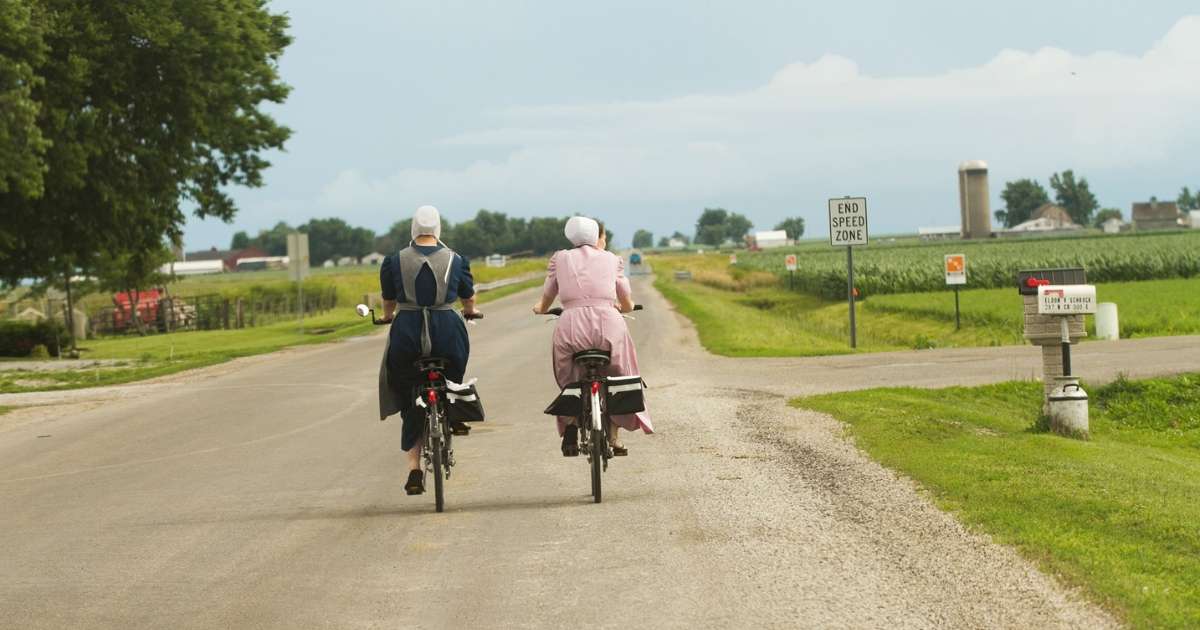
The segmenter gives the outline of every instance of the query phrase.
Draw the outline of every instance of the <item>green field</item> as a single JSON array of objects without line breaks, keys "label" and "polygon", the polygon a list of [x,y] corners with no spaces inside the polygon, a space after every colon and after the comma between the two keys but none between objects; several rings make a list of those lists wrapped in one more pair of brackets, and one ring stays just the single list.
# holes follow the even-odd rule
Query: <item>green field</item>
[{"label": "green field", "polygon": [[[331,341],[372,332],[373,325],[355,314],[349,304],[329,312],[305,319],[305,331],[301,332],[295,320],[263,326],[233,330],[198,331],[143,336],[131,335],[88,340],[80,344],[81,358],[115,360],[118,364],[87,369],[54,371],[0,370],[0,393],[57,390],[132,382],[220,363],[236,358],[266,353],[293,346]],[[483,304],[541,284],[541,279],[535,279],[479,294],[479,303]]]},{"label": "green field", "polygon": [[802,398],[793,405],[826,412],[845,422],[855,443],[876,460],[918,481],[941,507],[957,515],[965,523],[1018,550],[1044,570],[1084,589],[1094,600],[1116,612],[1134,627],[1200,628],[1200,456],[1200,375],[1141,381],[1120,381],[1092,390],[1091,441],[1070,440],[1036,429],[1043,391],[1037,383],[1028,382],[943,390],[885,389]]},{"label": "green field", "polygon": [[[779,279],[771,273],[730,265],[724,255],[656,256],[651,261],[657,273],[655,286],[696,325],[702,344],[711,352],[727,356],[802,356],[849,353],[848,307],[844,300],[828,300],[780,287]],[[1021,299],[1014,288],[969,290],[962,293],[963,328],[955,331],[953,293],[943,288],[942,292],[871,296],[858,305],[858,350],[867,351],[1023,344]],[[1152,336],[1200,333],[1200,278],[1176,280],[1099,284],[1099,299],[1118,303],[1122,336]],[[672,275],[677,268],[692,271],[693,281],[676,281]]]},{"label": "green field", "polygon": [[[1087,235],[1051,238],[1005,238],[982,241],[939,241],[927,242],[879,239],[854,251],[856,286],[864,296],[900,293],[935,292],[944,290],[943,255],[961,253],[967,256],[969,284],[972,288],[1001,288],[1013,286],[1016,271],[1030,268],[1085,267],[1090,282],[1101,283],[1200,277],[1200,230],[1175,231],[1126,235]],[[796,290],[830,299],[844,297],[846,290],[846,255],[844,248],[818,247],[810,242],[793,250],[779,249],[763,252],[739,254],[739,267],[766,271],[785,279],[784,256],[794,250],[798,255],[798,269],[795,274]]]}]

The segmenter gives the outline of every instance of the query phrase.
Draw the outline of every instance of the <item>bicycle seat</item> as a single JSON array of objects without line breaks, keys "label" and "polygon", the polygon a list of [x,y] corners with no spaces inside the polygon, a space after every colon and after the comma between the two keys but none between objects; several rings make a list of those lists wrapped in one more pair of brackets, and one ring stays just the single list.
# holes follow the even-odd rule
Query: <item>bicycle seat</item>
[{"label": "bicycle seat", "polygon": [[447,364],[447,360],[435,357],[423,357],[414,362],[414,366],[420,371],[424,372],[431,371],[445,371]]},{"label": "bicycle seat", "polygon": [[576,352],[573,356],[574,361],[579,364],[594,363],[598,363],[605,366],[609,364],[611,360],[611,352],[598,349],[589,349],[580,352]]}]

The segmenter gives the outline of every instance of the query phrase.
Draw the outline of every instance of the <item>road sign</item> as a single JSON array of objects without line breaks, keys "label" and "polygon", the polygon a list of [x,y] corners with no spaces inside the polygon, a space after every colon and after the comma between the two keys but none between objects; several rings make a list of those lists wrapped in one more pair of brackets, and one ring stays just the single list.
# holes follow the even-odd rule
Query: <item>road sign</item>
[{"label": "road sign", "polygon": [[736,253],[731,253],[730,256],[730,265],[735,265],[739,262],[738,261]]},{"label": "road sign", "polygon": [[797,256],[794,254],[790,254],[785,257],[785,266],[787,271],[792,272],[796,271],[798,267],[797,262]]},{"label": "road sign", "polygon": [[1096,312],[1096,289],[1094,285],[1043,285],[1038,288],[1038,313],[1044,315],[1065,315],[1088,314]]},{"label": "road sign", "polygon": [[868,245],[868,228],[866,198],[860,198],[845,197],[828,199],[830,245],[835,246],[857,246]]},{"label": "road sign", "polygon": [[965,255],[961,254],[950,254],[944,256],[944,262],[945,280],[947,285],[966,285],[966,266]]},{"label": "road sign", "polygon": [[289,279],[295,281],[304,280],[309,274],[309,258],[308,235],[304,233],[295,232],[287,234],[287,249],[289,261]]}]

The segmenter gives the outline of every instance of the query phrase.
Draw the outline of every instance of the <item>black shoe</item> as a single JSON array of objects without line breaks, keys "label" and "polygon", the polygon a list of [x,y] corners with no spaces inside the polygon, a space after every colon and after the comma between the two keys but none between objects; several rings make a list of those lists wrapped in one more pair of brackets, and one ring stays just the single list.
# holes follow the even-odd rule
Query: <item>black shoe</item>
[{"label": "black shoe", "polygon": [[628,451],[626,447],[617,445],[609,445],[613,456],[628,456]]},{"label": "black shoe", "polygon": [[579,455],[578,436],[578,428],[574,425],[569,425],[565,427],[562,442],[562,452],[564,457],[574,457]]},{"label": "black shoe", "polygon": [[468,424],[460,422],[451,424],[451,431],[452,435],[463,436],[469,435],[471,428]]},{"label": "black shoe", "polygon": [[423,472],[419,470],[412,470],[409,475],[408,480],[404,487],[409,496],[423,494],[424,490],[423,476]]}]

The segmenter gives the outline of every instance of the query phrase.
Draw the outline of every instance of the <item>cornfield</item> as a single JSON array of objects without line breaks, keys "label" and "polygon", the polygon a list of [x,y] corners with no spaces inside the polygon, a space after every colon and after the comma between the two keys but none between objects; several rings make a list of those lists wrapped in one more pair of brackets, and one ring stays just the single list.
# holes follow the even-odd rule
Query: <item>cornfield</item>
[{"label": "cornfield", "polygon": [[[1200,230],[1132,235],[967,242],[960,241],[895,245],[875,245],[854,249],[855,286],[863,296],[945,290],[943,259],[945,254],[965,253],[967,260],[968,288],[997,288],[1014,286],[1016,272],[1023,269],[1072,267],[1085,267],[1089,282],[1111,282],[1200,277],[1200,234]],[[846,291],[846,256],[844,248],[830,248],[825,251],[797,250],[798,268],[795,274],[795,290],[831,299],[844,298]],[[776,273],[786,281],[784,255],[793,252],[775,249],[741,256],[739,267]]]}]

